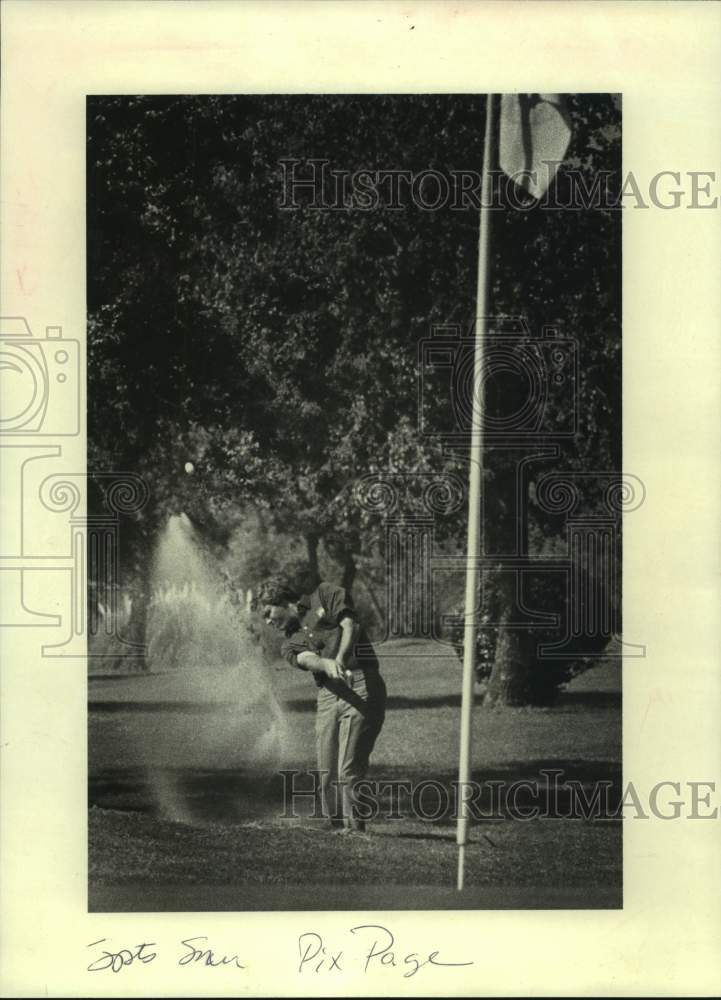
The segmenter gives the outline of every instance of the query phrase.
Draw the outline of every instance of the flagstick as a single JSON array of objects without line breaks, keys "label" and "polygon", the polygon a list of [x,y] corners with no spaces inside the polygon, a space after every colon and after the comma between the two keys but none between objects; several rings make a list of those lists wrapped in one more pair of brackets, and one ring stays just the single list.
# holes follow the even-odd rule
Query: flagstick
[{"label": "flagstick", "polygon": [[461,714],[459,772],[460,809],[457,827],[458,861],[457,889],[462,891],[464,883],[465,850],[468,834],[468,807],[465,792],[471,779],[471,732],[474,686],[474,669],[477,634],[477,594],[478,560],[481,550],[481,532],[483,440],[483,368],[489,277],[489,253],[492,146],[494,131],[494,95],[489,94],[487,98],[482,177],[476,312],[469,487],[468,528],[467,540],[468,558],[466,574],[464,651]]}]

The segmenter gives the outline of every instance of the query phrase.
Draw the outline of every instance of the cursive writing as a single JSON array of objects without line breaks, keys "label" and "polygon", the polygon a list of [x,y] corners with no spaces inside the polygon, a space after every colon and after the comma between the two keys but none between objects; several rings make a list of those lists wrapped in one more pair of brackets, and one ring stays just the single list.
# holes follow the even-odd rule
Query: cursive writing
[{"label": "cursive writing", "polygon": [[[101,953],[87,967],[87,971],[98,972],[109,970],[116,974],[134,963],[148,964],[158,957],[158,951],[148,949],[156,947],[156,942],[142,942],[130,948],[124,947],[113,951],[107,947],[101,948]],[[214,952],[207,944],[208,939],[204,934],[180,940],[182,953],[176,961],[179,966],[196,965],[215,968],[225,966],[244,969],[237,954],[223,954]],[[86,947],[93,948],[106,944],[107,938],[102,938],[91,943]]]},{"label": "cursive writing", "polygon": [[342,972],[353,963],[359,963],[361,972],[366,973],[375,969],[395,969],[402,972],[403,978],[410,978],[426,966],[447,967],[457,967],[473,965],[473,961],[444,961],[439,956],[440,952],[436,949],[426,953],[396,948],[394,934],[383,925],[369,924],[350,927],[350,933],[357,936],[358,941],[362,943],[362,955],[347,956],[348,943],[344,948],[338,948],[336,943],[326,942],[321,935],[313,931],[303,932],[298,939],[299,972],[327,973]]},{"label": "cursive writing", "polygon": [[[452,968],[472,966],[474,961],[453,961],[442,958],[439,949],[420,949],[398,944],[392,930],[380,924],[361,924],[348,928],[344,934],[325,937],[315,931],[302,932],[297,939],[297,973],[302,974],[321,974],[391,972],[410,979],[424,968]],[[107,938],[99,938],[86,947],[96,950],[87,968],[89,972],[109,971],[115,974],[128,967],[146,965],[163,956],[157,942],[143,941],[128,947],[111,947]],[[179,967],[224,968],[234,971],[247,969],[237,953],[219,949],[211,944],[206,935],[195,935],[181,939],[177,944],[181,951],[167,957]]]},{"label": "cursive writing", "polygon": [[[144,942],[134,946],[134,949],[123,948],[115,952],[102,948],[102,954],[87,967],[87,971],[94,972],[110,969],[113,973],[119,973],[123,967],[132,965],[136,961],[145,964],[153,961],[157,956],[156,952],[145,952],[146,948],[154,947],[155,942]],[[107,939],[103,938],[88,945],[88,949],[104,943]]]},{"label": "cursive writing", "polygon": [[207,936],[200,935],[180,941],[186,949],[186,953],[178,960],[178,965],[187,965],[193,963],[199,963],[206,966],[216,967],[235,963],[235,965],[239,970],[246,967],[240,963],[238,954],[230,956],[224,955],[216,958],[212,950],[206,947],[196,947],[192,942],[207,942]]}]

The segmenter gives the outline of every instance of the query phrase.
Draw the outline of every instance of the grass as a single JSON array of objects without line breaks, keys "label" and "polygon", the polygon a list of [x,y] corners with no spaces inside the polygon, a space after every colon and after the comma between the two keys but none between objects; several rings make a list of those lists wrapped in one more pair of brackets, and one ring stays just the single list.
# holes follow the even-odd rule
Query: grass
[{"label": "grass", "polygon": [[[273,763],[252,761],[246,749],[265,724],[256,703],[212,704],[210,699],[189,701],[166,675],[90,681],[90,909],[228,909],[617,906],[621,904],[621,829],[618,821],[551,819],[520,821],[501,808],[498,818],[473,823],[467,857],[465,894],[454,893],[457,851],[454,821],[448,809],[434,821],[378,819],[368,839],[339,837],[319,831],[311,820],[282,820],[278,767],[313,768],[314,687],[307,676],[287,670],[272,673],[277,698],[286,706],[287,728]],[[473,758],[476,781],[538,779],[541,769],[558,769],[587,787],[601,779],[620,788],[620,677],[613,665],[592,670],[574,682],[556,707],[547,710],[476,710]],[[373,756],[371,778],[436,779],[449,789],[457,769],[460,669],[454,657],[438,657],[427,643],[383,649],[382,664],[389,692],[387,719]]]}]

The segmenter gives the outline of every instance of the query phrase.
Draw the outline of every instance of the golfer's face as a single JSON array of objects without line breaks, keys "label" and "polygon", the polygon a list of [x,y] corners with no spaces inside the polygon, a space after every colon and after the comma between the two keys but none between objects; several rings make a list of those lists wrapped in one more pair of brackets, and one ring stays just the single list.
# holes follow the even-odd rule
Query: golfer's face
[{"label": "golfer's face", "polygon": [[263,609],[263,616],[266,623],[276,628],[280,629],[284,627],[289,617],[289,610],[286,606],[278,605],[266,605]]}]

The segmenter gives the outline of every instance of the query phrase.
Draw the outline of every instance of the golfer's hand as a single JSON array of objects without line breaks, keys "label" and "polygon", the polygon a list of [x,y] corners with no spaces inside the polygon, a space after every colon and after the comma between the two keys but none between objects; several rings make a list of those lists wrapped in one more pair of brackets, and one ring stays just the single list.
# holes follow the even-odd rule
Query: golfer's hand
[{"label": "golfer's hand", "polygon": [[347,682],[348,678],[348,674],[351,673],[351,669],[349,665],[344,664],[341,660],[335,660],[336,666],[337,676],[341,681]]},{"label": "golfer's hand", "polygon": [[322,658],[318,657],[318,662],[322,667],[323,671],[328,678],[334,679],[338,679],[338,670],[336,661],[328,658]]}]

